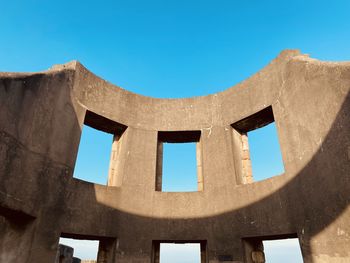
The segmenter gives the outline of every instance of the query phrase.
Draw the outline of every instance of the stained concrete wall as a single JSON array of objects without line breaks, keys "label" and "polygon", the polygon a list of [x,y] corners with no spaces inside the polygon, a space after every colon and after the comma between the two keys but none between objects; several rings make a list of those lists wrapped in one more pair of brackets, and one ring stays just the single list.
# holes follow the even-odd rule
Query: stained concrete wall
[{"label": "stained concrete wall", "polygon": [[[212,263],[228,259],[234,262],[250,262],[260,254],[262,240],[293,236],[299,237],[304,262],[348,262],[350,258],[350,194],[350,116],[350,63],[321,62],[302,55],[297,51],[284,51],[264,69],[245,81],[223,92],[207,96],[184,99],[157,99],[134,94],[111,84],[94,75],[77,62],[68,63],[40,73],[0,73],[0,259],[6,262],[35,263],[54,262],[60,236],[100,240],[98,262],[152,262],[157,252],[153,243],[160,241],[206,241],[205,260]],[[159,131],[201,131],[199,143],[203,188],[201,192],[171,193],[156,191],[157,149],[159,144],[158,135]],[[244,178],[242,145],[231,125],[271,106],[276,124],[286,173],[258,182],[251,182]],[[92,127],[117,134],[123,131],[118,149],[118,161],[112,160],[113,174],[118,178],[110,178],[108,186],[94,184],[73,178],[73,171],[84,119]]]},{"label": "stained concrete wall", "polygon": [[[73,248],[65,245],[59,244],[58,249],[56,255],[55,263],[81,263],[80,260],[75,258],[74,262],[73,262],[73,258],[74,250]],[[75,261],[79,261],[79,262],[77,262]]]}]

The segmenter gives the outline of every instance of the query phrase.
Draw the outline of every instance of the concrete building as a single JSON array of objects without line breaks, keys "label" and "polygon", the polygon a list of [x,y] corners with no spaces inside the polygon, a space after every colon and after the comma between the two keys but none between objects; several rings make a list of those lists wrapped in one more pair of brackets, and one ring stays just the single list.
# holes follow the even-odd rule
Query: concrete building
[{"label": "concrete building", "polygon": [[[304,261],[308,263],[350,262],[350,62],[321,62],[295,51],[284,51],[264,69],[243,82],[220,93],[201,97],[181,99],[157,99],[134,94],[100,79],[77,62],[56,66],[46,72],[32,73],[0,73],[0,262],[37,263],[55,262],[59,237],[100,240],[97,263],[159,262],[159,245],[163,242],[200,242],[202,262],[264,262],[262,240],[298,237]],[[108,185],[99,185],[72,178],[83,124],[114,135]],[[162,169],[162,142],[195,142],[197,147],[198,192],[172,193],[161,191]],[[255,183],[251,172],[246,133],[275,121],[286,173]]]}]

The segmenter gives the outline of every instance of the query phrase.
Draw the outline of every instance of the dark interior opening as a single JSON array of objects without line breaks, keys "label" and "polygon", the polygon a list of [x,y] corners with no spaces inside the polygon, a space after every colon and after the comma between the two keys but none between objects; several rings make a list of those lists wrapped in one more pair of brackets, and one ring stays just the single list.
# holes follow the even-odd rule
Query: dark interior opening
[{"label": "dark interior opening", "polygon": [[231,125],[236,130],[241,133],[246,133],[253,130],[263,127],[269,124],[270,123],[274,122],[274,118],[272,108],[271,106],[268,107],[243,119]]},{"label": "dark interior opening", "polygon": [[84,124],[98,130],[116,135],[121,135],[127,128],[127,126],[117,122],[111,120],[95,113],[87,110],[85,115]]},{"label": "dark interior opening", "polygon": [[183,143],[194,142],[198,142],[200,141],[201,131],[197,130],[193,130],[195,131],[159,131],[158,134],[158,142],[175,143]]}]

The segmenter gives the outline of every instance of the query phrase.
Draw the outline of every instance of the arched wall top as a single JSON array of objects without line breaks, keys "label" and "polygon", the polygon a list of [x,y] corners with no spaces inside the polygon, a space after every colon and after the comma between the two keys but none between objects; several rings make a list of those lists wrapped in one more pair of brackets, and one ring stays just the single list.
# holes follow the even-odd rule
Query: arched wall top
[{"label": "arched wall top", "polygon": [[301,60],[299,51],[292,50],[288,50],[283,52],[267,66],[259,72],[248,79],[222,92],[205,96],[177,99],[164,99],[154,98],[136,94],[125,90],[106,81],[96,76],[79,63],[73,63],[76,73],[73,94],[76,100],[88,110],[122,124],[133,127],[148,130],[158,130],[162,131],[179,130],[196,130],[206,128],[213,126],[226,126],[275,103],[282,87],[284,71],[286,65],[293,57]]},{"label": "arched wall top", "polygon": [[[331,63],[317,61],[295,51],[284,51],[264,69],[245,81],[223,92],[201,97],[181,99],[158,99],[137,95],[117,87],[99,78],[76,62],[57,66],[47,72],[31,73],[0,73],[0,183],[0,217],[25,219],[21,227],[26,238],[22,240],[23,251],[32,257],[28,260],[23,255],[20,262],[49,262],[56,254],[56,247],[60,233],[83,237],[91,236],[118,239],[117,258],[122,254],[126,262],[135,257],[149,263],[152,255],[151,246],[153,240],[207,240],[210,262],[216,262],[216,256],[229,251],[238,263],[243,261],[242,241],[249,237],[261,237],[293,234],[298,236],[307,258],[318,259],[304,262],[342,262],[350,257],[349,241],[345,233],[349,233],[349,161],[350,63]],[[168,193],[158,191],[155,187],[157,175],[158,143],[164,141],[179,141],[176,130],[191,130],[191,141],[197,141],[200,132],[199,151],[204,190],[192,193]],[[252,127],[246,121],[262,115],[267,115],[258,126],[275,119],[285,168],[285,174],[254,183],[241,182],[235,179],[242,177],[242,150],[236,131],[244,133]],[[87,125],[113,133],[121,133],[117,170],[117,183],[101,186],[74,179],[72,174],[84,119]],[[17,257],[18,239],[10,225],[4,235],[0,234],[0,244],[9,241],[16,251],[10,252]]]},{"label": "arched wall top", "polygon": [[[79,104],[89,111],[124,125],[146,130],[170,131],[185,130],[197,130],[204,129],[214,126],[227,126],[276,103],[281,95],[285,78],[288,73],[286,69],[290,63],[310,63],[315,65],[320,64],[329,66],[343,64],[341,63],[322,62],[302,54],[297,50],[285,50],[263,69],[244,81],[221,92],[204,96],[175,99],[165,99],[148,97],[131,92],[105,81],[88,70],[83,65],[76,61],[54,66],[48,71],[34,74],[53,73],[59,71],[74,70],[74,84],[71,96]],[[1,76],[7,76],[18,75],[18,73],[1,73]]]}]

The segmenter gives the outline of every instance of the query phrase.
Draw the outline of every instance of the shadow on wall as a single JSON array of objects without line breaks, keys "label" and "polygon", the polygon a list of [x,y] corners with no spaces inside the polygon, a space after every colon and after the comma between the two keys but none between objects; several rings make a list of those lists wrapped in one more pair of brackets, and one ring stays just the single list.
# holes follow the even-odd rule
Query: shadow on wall
[{"label": "shadow on wall", "polygon": [[[151,218],[116,210],[110,207],[101,208],[105,205],[97,200],[94,185],[89,185],[89,202],[96,202],[96,207],[104,211],[103,226],[115,225],[119,228],[118,232],[128,233],[133,243],[133,247],[143,247],[145,240],[159,235],[159,231],[164,231],[161,236],[169,236],[167,240],[176,239],[180,236],[185,237],[194,231],[199,233],[203,231],[212,239],[220,240],[219,234],[224,230],[220,224],[230,225],[233,233],[225,233],[233,240],[238,238],[242,240],[248,238],[260,241],[291,237],[298,237],[301,245],[304,262],[315,262],[311,256],[321,253],[321,251],[313,251],[313,238],[321,234],[325,229],[330,230],[332,224],[348,207],[350,202],[349,197],[350,187],[349,178],[343,175],[350,173],[349,157],[346,152],[348,145],[350,125],[349,119],[350,105],[350,94],[348,94],[330,129],[328,134],[317,152],[305,167],[285,185],[277,191],[257,202],[242,208],[211,217],[186,219],[171,219]],[[331,230],[331,236],[327,236],[329,247],[323,247],[325,255],[335,253],[340,257],[348,257],[347,247],[333,247],[332,242],[333,238],[345,241],[346,236],[337,235],[337,230]],[[279,229],[277,225],[271,233],[269,229],[276,222],[280,222],[280,216],[281,202],[293,206],[290,210],[283,209],[283,214],[286,210],[289,221]],[[137,238],[144,234],[147,228],[147,237]],[[257,214],[257,211],[266,211],[265,214]],[[345,144],[339,145],[340,138]],[[95,226],[91,225],[87,228],[94,229]],[[204,236],[198,233],[198,239]],[[115,223],[112,219],[119,219]],[[119,236],[116,231],[115,237]],[[323,167],[322,171],[318,167]],[[226,242],[225,237],[222,242]],[[334,241],[335,246],[338,241]]]},{"label": "shadow on wall", "polygon": [[[98,200],[95,185],[72,178],[72,169],[79,140],[82,113],[74,112],[66,106],[77,102],[59,100],[72,97],[68,93],[60,96],[51,95],[37,110],[43,110],[45,119],[28,120],[33,122],[22,124],[29,130],[24,130],[17,124],[12,135],[1,125],[0,148],[0,160],[5,160],[5,164],[0,169],[1,180],[0,197],[0,233],[6,233],[0,239],[0,260],[15,257],[27,260],[22,262],[43,262],[55,257],[60,236],[74,238],[95,239],[100,240],[98,262],[114,262],[116,256],[123,257],[126,250],[138,257],[149,256],[152,244],[156,236],[159,240],[178,240],[181,236],[185,240],[207,240],[216,241],[206,244],[209,260],[213,259],[215,250],[224,250],[232,245],[237,253],[235,260],[243,260],[242,240],[247,238],[258,240],[274,239],[290,234],[297,234],[301,245],[304,261],[310,263],[314,262],[313,255],[324,254],[340,257],[349,257],[347,235],[332,226],[349,206],[350,200],[350,170],[349,154],[350,108],[350,94],[347,95],[325,139],[319,149],[305,167],[283,187],[262,199],[245,207],[210,217],[177,219],[144,217],[115,209]],[[13,101],[9,100],[7,107],[14,112],[3,118],[3,104],[0,113],[1,118],[9,122],[12,116],[20,116],[31,109],[32,105],[9,106]],[[34,127],[39,128],[43,125],[47,125],[45,132],[42,136],[53,136],[49,141],[41,139],[21,136],[35,133]],[[16,209],[34,215],[24,224],[13,220]],[[51,108],[54,101],[58,101],[65,110],[57,113],[63,115],[54,119],[54,113],[44,111]],[[114,203],[123,202],[121,191],[107,190],[107,196],[113,199]],[[317,247],[312,241],[316,237],[321,239],[327,246]],[[71,131],[54,130],[68,121]],[[41,147],[35,153],[29,144],[33,141]],[[281,218],[289,218],[284,226],[276,226],[275,222],[281,222]],[[10,198],[11,195],[27,201],[22,203]],[[70,142],[70,145],[61,145],[59,136],[63,136],[64,142]],[[281,204],[288,204],[288,209],[284,208],[281,216]],[[321,234],[328,230],[327,241]],[[121,237],[128,237],[127,243],[118,239]],[[62,157],[61,152],[67,152],[71,155]],[[18,99],[16,93],[11,100]],[[52,150],[54,144],[59,148]],[[63,82],[60,78],[57,85]],[[0,92],[0,103],[3,97]],[[6,210],[10,205],[11,211]],[[341,224],[348,225],[348,221]],[[25,101],[23,93],[21,98]]]},{"label": "shadow on wall", "polygon": [[[97,236],[104,236],[105,230],[98,230],[101,223],[107,230],[111,225],[108,235],[116,237],[120,234],[130,236],[134,247],[144,247],[144,242],[149,242],[148,238],[159,236],[159,231],[165,231],[160,235],[165,236],[169,235],[168,240],[177,239],[179,235],[184,237],[194,231],[207,233],[211,239],[221,239],[217,236],[224,230],[219,224],[232,225],[232,233],[226,233],[230,240],[252,238],[259,241],[273,239],[284,238],[290,234],[296,234],[299,239],[303,256],[305,262],[314,262],[312,255],[321,251],[313,251],[312,239],[330,226],[345,210],[349,204],[350,185],[347,177],[336,175],[343,175],[350,172],[350,165],[334,165],[335,161],[342,164],[347,164],[349,158],[344,150],[345,145],[333,147],[339,143],[339,138],[348,139],[349,124],[350,100],[350,95],[348,94],[328,134],[317,152],[306,166],[293,178],[279,190],[257,202],[243,208],[211,217],[187,219],[170,219],[150,218],[127,213],[107,206],[97,200],[94,185],[83,182],[76,182],[70,186],[68,192],[72,193],[77,184],[89,189],[85,198],[96,210],[96,214],[102,214],[101,221],[87,220],[84,223],[87,229],[91,229]],[[289,222],[285,222],[286,226],[281,227],[281,233],[277,226],[273,232],[268,231],[275,222],[280,222],[280,209],[281,202],[292,204],[292,209],[287,210]],[[340,256],[348,257],[345,247],[324,247],[324,250],[334,251]],[[270,214],[257,214],[257,211],[269,211]],[[71,230],[72,232],[77,231],[69,223]],[[147,228],[147,237],[137,238],[145,234]],[[341,239],[346,237],[333,236]],[[317,167],[323,167],[322,171]],[[199,234],[199,239],[203,236]],[[228,242],[224,238],[223,242]],[[286,233],[286,229],[290,230]]]}]

